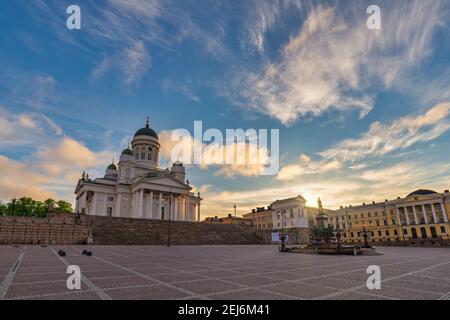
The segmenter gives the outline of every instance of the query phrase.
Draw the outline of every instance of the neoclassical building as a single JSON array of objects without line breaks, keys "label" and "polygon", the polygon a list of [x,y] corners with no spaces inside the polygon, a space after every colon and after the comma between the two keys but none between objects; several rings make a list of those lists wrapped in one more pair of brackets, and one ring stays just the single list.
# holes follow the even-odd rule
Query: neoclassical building
[{"label": "neoclassical building", "polygon": [[328,215],[328,222],[342,231],[342,241],[349,243],[363,243],[363,233],[367,231],[370,241],[382,243],[396,243],[401,242],[410,243],[425,243],[442,241],[446,242],[450,241],[450,225],[449,221],[450,203],[450,194],[448,189],[441,193],[430,190],[419,189],[409,194],[404,198],[400,197],[382,202],[363,203],[363,205],[342,207]]},{"label": "neoclassical building", "polygon": [[93,215],[147,219],[153,219],[185,221],[193,222],[200,221],[200,194],[196,195],[191,192],[192,188],[186,178],[185,168],[182,163],[178,161],[173,164],[171,168],[163,169],[159,168],[159,157],[160,145],[157,133],[151,128],[147,119],[146,126],[136,132],[130,146],[122,151],[117,166],[113,163],[108,166],[103,178],[90,179],[84,172],[75,189],[76,199],[76,212]]}]

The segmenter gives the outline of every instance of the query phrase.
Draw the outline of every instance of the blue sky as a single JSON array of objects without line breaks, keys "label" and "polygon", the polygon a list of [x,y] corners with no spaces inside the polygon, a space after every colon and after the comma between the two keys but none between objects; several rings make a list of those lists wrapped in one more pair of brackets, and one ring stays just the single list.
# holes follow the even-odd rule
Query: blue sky
[{"label": "blue sky", "polygon": [[[448,189],[450,182],[450,121],[450,44],[448,19],[450,7],[449,1],[173,1],[169,0],[45,1],[13,1],[2,4],[0,10],[0,176],[0,199],[29,195],[38,198],[50,196],[73,201],[73,189],[80,174],[85,169],[93,176],[100,176],[112,157],[117,157],[135,131],[144,125],[146,116],[150,115],[152,128],[162,133],[162,143],[171,129],[184,128],[192,131],[194,120],[202,120],[204,128],[280,129],[280,172],[273,176],[260,176],[248,167],[189,167],[190,180],[205,198],[205,215],[227,214],[236,203],[241,214],[253,207],[266,205],[279,198],[303,194],[312,206],[318,196],[329,207],[402,196],[416,188]],[[82,30],[67,30],[65,9],[72,4],[81,6]],[[382,28],[378,31],[368,30],[366,9],[372,3],[381,7]]]}]

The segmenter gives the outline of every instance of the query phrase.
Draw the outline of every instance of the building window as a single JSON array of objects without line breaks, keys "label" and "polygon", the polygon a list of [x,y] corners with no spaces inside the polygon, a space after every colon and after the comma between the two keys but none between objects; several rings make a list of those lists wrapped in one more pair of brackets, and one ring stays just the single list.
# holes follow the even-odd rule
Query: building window
[{"label": "building window", "polygon": [[376,226],[379,226],[380,224],[378,220],[376,222]]},{"label": "building window", "polygon": [[442,234],[446,234],[445,226],[440,226],[440,230]]},{"label": "building window", "polygon": [[386,230],[385,233],[388,238],[390,235],[389,230]]},{"label": "building window", "polygon": [[378,236],[382,236],[382,234],[381,230],[378,230]]},{"label": "building window", "polygon": [[408,231],[405,227],[403,230],[403,234],[406,235],[408,235]]},{"label": "building window", "polygon": [[111,207],[107,207],[107,212],[106,212],[108,217],[111,217],[112,216],[113,208]]},{"label": "building window", "polygon": [[392,225],[395,225],[396,223],[395,219],[392,219]]},{"label": "building window", "polygon": [[398,231],[396,230],[394,230],[394,235],[397,236],[398,236]]},{"label": "building window", "polygon": [[354,233],[352,231],[351,233],[351,237],[353,238],[354,237]]},{"label": "building window", "polygon": [[388,225],[387,220],[385,220],[383,221],[385,226],[387,226]]},{"label": "building window", "polygon": [[421,234],[422,239],[426,239],[428,238],[427,235],[425,227],[422,227],[420,228]]},{"label": "building window", "polygon": [[431,228],[430,226],[431,236],[433,239],[438,237],[437,236],[436,230],[434,226],[432,226]]},{"label": "building window", "polygon": [[108,201],[111,202],[115,199],[112,197],[108,197]]},{"label": "building window", "polygon": [[411,228],[412,237],[413,239],[417,239],[417,233],[416,228]]},{"label": "building window", "polygon": [[151,160],[150,161],[152,160],[152,155],[150,151],[148,154],[148,156],[147,160]]}]

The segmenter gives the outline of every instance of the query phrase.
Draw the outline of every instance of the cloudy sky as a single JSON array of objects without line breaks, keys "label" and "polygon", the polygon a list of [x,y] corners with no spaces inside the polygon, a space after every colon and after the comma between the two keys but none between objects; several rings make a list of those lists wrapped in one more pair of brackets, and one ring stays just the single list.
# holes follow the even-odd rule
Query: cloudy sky
[{"label": "cloudy sky", "polygon": [[[396,198],[418,188],[428,188],[442,191],[450,187],[450,50],[450,1],[426,0],[385,1],[229,0],[224,1],[138,0],[72,1],[58,0],[10,0],[0,5],[0,200],[25,195],[40,199],[51,197],[74,202],[73,190],[83,169],[95,177],[101,176],[113,157],[117,158],[136,130],[144,125],[146,116],[150,116],[152,127],[159,132],[163,150],[162,166],[168,163],[171,130],[185,128],[192,132],[194,120],[202,120],[204,128],[280,129],[280,171],[274,176],[259,176],[252,166],[189,166],[189,179],[204,198],[203,215],[226,215],[236,203],[240,214],[256,206],[264,206],[277,199],[302,194],[312,206],[319,195],[327,207]],[[67,30],[65,9],[72,4],[81,6],[82,30]],[[381,7],[381,30],[368,30],[366,7],[375,3]]]}]

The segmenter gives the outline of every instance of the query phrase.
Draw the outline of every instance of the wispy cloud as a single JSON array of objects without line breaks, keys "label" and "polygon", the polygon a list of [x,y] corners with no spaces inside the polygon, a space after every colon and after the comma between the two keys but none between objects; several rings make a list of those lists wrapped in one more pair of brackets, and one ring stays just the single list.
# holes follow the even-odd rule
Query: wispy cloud
[{"label": "wispy cloud", "polygon": [[365,23],[367,16],[360,13],[365,11],[364,4],[356,4],[360,10],[318,6],[310,10],[306,19],[299,32],[294,36],[281,48],[279,57],[264,63],[262,70],[255,72],[244,67],[233,76],[232,88],[239,93],[235,100],[241,105],[266,114],[288,125],[302,117],[317,116],[333,109],[342,111],[357,110],[362,117],[372,110],[374,97],[380,82],[386,87],[392,87],[396,82],[400,82],[410,68],[414,68],[434,50],[431,44],[434,31],[440,26],[443,15],[443,2],[435,1],[397,1],[383,6],[383,30],[373,31],[367,29]]},{"label": "wispy cloud", "polygon": [[419,142],[427,142],[435,139],[450,129],[450,102],[439,104],[429,109],[424,114],[416,115],[409,115],[395,120],[390,123],[384,124],[378,121],[371,124],[369,130],[356,138],[344,140],[331,148],[319,153],[323,158],[336,160],[344,162],[356,162],[364,159],[383,156],[393,151],[405,149]]}]

